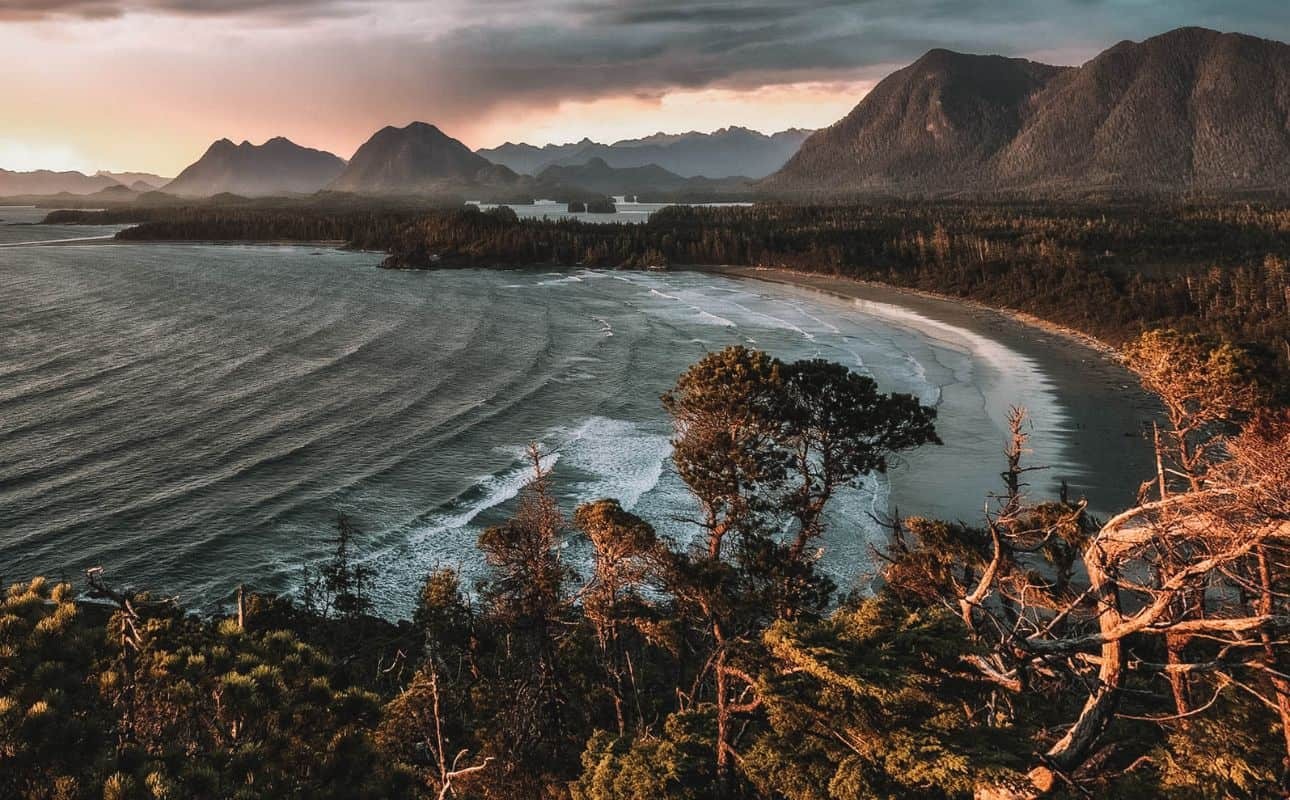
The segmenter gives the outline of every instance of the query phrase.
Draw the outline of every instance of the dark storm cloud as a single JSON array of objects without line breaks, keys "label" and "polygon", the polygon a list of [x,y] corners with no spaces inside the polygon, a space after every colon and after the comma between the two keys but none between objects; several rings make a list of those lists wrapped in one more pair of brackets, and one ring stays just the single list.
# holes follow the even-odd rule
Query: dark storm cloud
[{"label": "dark storm cloud", "polygon": [[1142,38],[1182,25],[1202,25],[1283,39],[1290,38],[1290,18],[1283,0],[907,0],[482,0],[438,0],[432,5],[413,0],[0,0],[0,19],[118,16],[131,11],[189,16],[243,17],[276,26],[352,16],[358,19],[335,26],[330,39],[310,41],[311,52],[295,56],[332,72],[340,56],[356,80],[381,80],[425,101],[473,108],[620,94],[655,95],[672,89],[710,87],[745,88],[798,81],[872,79],[934,47],[1014,55],[1039,54],[1069,63],[1125,38]]},{"label": "dark storm cloud", "polygon": [[195,16],[224,16],[249,15],[282,20],[324,18],[358,13],[363,4],[344,0],[0,0],[0,21],[25,21],[54,18],[70,18],[101,19],[119,17],[128,12],[143,12]]},{"label": "dark storm cloud", "polygon": [[1014,55],[1037,53],[1069,61],[1087,57],[1123,38],[1143,38],[1183,25],[1200,25],[1290,39],[1290,19],[1281,0],[1173,0],[1152,4],[1134,0],[756,0],[752,2],[659,0],[648,2],[577,0],[553,3],[513,0],[489,7],[504,9],[500,21],[482,16],[452,33],[426,42],[422,56],[438,78],[437,96],[454,95],[473,101],[573,98],[632,93],[647,95],[672,89],[715,86],[742,88],[800,80],[878,78],[894,65],[907,63],[933,47]]},{"label": "dark storm cloud", "polygon": [[[869,0],[862,2],[764,0],[750,3],[657,1],[648,3],[608,2],[567,2],[553,15],[551,3],[542,4],[543,15],[534,22],[521,22],[522,15],[507,13],[503,23],[482,19],[447,35],[396,48],[417,63],[418,74],[435,76],[434,85],[420,89],[438,102],[480,104],[589,98],[613,94],[651,95],[678,88],[746,88],[805,80],[827,80],[878,77],[892,65],[905,62],[934,47],[1011,53],[1027,47],[1019,42],[1033,37],[1031,2]],[[502,3],[509,13],[524,4]]]}]

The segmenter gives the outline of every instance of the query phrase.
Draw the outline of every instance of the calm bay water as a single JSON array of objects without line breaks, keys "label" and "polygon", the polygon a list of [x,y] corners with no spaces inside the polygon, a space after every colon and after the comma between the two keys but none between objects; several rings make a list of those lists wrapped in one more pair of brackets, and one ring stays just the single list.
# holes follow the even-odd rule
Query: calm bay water
[{"label": "calm bay water", "polygon": [[0,248],[0,579],[40,573],[76,577],[86,566],[103,565],[115,580],[174,593],[197,606],[224,601],[238,584],[287,592],[296,587],[302,566],[324,558],[338,510],[351,515],[363,533],[360,548],[378,572],[378,605],[389,614],[408,613],[420,576],[438,564],[478,574],[477,533],[506,514],[524,480],[523,446],[534,439],[548,450],[566,511],[582,500],[612,495],[677,539],[692,533],[681,521],[692,507],[669,461],[669,424],[657,398],[684,368],[708,351],[735,342],[763,348],[784,359],[823,356],[873,375],[884,390],[914,393],[942,409],[938,427],[947,444],[908,455],[891,475],[841,497],[830,536],[829,568],[844,582],[864,579],[879,530],[871,518],[898,502],[901,511],[976,520],[986,493],[997,488],[1007,403],[1024,403],[1035,413],[1034,459],[1055,467],[1045,482],[1067,479],[1096,498],[1100,488],[1067,444],[1070,422],[1040,364],[978,336],[890,307],[844,300],[808,290],[699,274],[500,271],[389,272],[375,269],[379,256],[310,248],[116,244]]},{"label": "calm bay water", "polygon": [[49,209],[39,209],[29,206],[0,206],[0,248],[24,245],[28,243],[79,240],[107,237],[111,236],[126,226],[118,225],[91,226],[77,225],[45,225],[39,224],[49,213]]},{"label": "calm bay water", "polygon": [[[647,203],[627,202],[620,196],[615,198],[615,212],[609,213],[568,212],[567,204],[549,200],[541,200],[527,204],[507,204],[521,219],[573,220],[595,223],[642,223],[647,222],[651,214],[668,206],[664,203]],[[746,206],[752,203],[709,203],[696,205],[717,207],[726,206]],[[482,209],[496,208],[496,204],[481,204]]]}]

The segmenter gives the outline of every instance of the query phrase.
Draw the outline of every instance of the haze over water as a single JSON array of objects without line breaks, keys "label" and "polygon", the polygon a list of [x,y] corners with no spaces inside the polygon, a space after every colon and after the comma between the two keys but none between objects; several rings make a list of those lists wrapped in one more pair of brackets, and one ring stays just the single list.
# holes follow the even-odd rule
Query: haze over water
[{"label": "haze over water", "polygon": [[891,307],[855,303],[804,289],[698,274],[501,271],[388,272],[375,269],[379,256],[308,248],[168,245],[71,245],[0,249],[0,332],[6,354],[0,367],[0,574],[7,580],[42,572],[56,576],[101,563],[119,581],[172,593],[195,605],[221,602],[241,583],[269,590],[292,591],[304,565],[325,557],[337,510],[351,515],[363,533],[360,549],[378,569],[378,608],[389,614],[408,614],[420,575],[439,564],[478,574],[477,533],[504,515],[525,478],[523,447],[532,439],[547,448],[566,512],[581,500],[614,496],[671,536],[689,537],[691,504],[669,460],[669,423],[657,399],[682,370],[709,350],[740,342],[786,359],[822,356],[871,374],[886,391],[910,392],[941,407],[938,428],[947,445],[911,454],[892,474],[842,498],[834,516],[828,565],[845,586],[864,577],[880,530],[870,516],[887,512],[894,496],[902,512],[977,520],[985,493],[997,489],[1007,403],[1027,404],[1035,414],[1034,460],[1055,467],[1038,485],[1066,478],[1097,501],[1107,490],[1091,479],[1066,443],[1067,418],[1040,366],[990,341]]}]

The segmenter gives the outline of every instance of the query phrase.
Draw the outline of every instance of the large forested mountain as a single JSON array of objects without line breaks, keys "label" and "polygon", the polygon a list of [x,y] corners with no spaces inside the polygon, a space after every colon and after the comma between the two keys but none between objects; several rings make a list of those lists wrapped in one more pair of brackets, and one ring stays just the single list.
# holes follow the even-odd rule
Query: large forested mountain
[{"label": "large forested mountain", "polygon": [[405,195],[432,194],[466,185],[512,184],[518,177],[508,168],[494,164],[473,152],[460,141],[449,136],[434,126],[423,122],[415,122],[403,128],[388,126],[379,131],[358,149],[344,171],[329,187],[334,190],[364,194]]},{"label": "large forested mountain", "polygon": [[318,191],[339,175],[346,163],[329,152],[304,147],[278,136],[258,146],[246,141],[236,145],[226,138],[213,143],[199,160],[182,171],[164,190],[173,195],[203,197],[224,193],[246,196],[259,196],[297,193],[306,194]]},{"label": "large forested mountain", "polygon": [[741,127],[733,126],[710,133],[656,134],[639,139],[621,140],[612,144],[599,143],[585,138],[579,142],[538,147],[532,145],[507,143],[496,148],[479,150],[480,155],[521,173],[537,175],[550,166],[578,166],[598,157],[614,168],[631,168],[655,165],[683,177],[722,178],[740,176],[754,178],[763,177],[782,167],[810,134],[807,130],[791,129],[768,135]]},{"label": "large forested mountain", "polygon": [[1139,43],[1122,42],[1078,68],[1054,67],[1021,60],[933,51],[881,82],[846,118],[809,138],[789,164],[761,184],[767,192],[831,194],[987,194],[995,192],[1054,195],[1111,192],[1146,193],[1259,191],[1284,187],[1290,179],[1290,45],[1247,36],[1186,27]]}]

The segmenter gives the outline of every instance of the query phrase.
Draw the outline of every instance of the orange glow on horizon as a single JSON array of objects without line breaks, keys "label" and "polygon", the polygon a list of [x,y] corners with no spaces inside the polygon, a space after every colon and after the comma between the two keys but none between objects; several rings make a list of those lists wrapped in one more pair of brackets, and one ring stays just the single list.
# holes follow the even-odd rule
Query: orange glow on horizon
[{"label": "orange glow on horizon", "polygon": [[739,126],[770,133],[792,128],[821,128],[833,123],[848,113],[873,86],[873,81],[807,82],[767,86],[746,90],[722,89],[681,90],[664,93],[657,97],[617,96],[585,101],[564,101],[555,108],[504,110],[461,132],[460,137],[473,147],[493,147],[508,141],[544,145],[578,141],[584,137],[607,143],[622,139],[643,137],[656,133],[711,132],[723,127]]},{"label": "orange glow on horizon", "polygon": [[857,78],[834,81],[768,77],[768,85],[745,88],[660,89],[652,92],[571,99],[539,97],[474,105],[469,96],[446,104],[419,90],[430,84],[401,72],[396,54],[365,54],[367,71],[321,79],[333,57],[326,49],[282,50],[298,39],[299,31],[211,28],[196,20],[133,16],[123,19],[62,24],[0,25],[0,72],[10,78],[0,83],[0,168],[13,170],[146,171],[172,177],[199,157],[219,137],[260,143],[277,135],[348,158],[377,129],[423,119],[476,149],[510,141],[539,145],[591,138],[604,143],[661,132],[711,131],[734,124],[769,133],[793,127],[814,128],[830,124],[848,112],[874,84]]},{"label": "orange glow on horizon", "polygon": [[[172,176],[197,159],[213,140],[221,138],[258,143],[280,134],[301,145],[328,150],[347,159],[370,134],[387,124],[401,125],[418,118],[435,124],[473,148],[492,147],[508,141],[539,145],[577,141],[585,137],[605,143],[663,132],[711,131],[728,126],[741,126],[770,133],[790,128],[819,128],[844,116],[873,85],[872,81],[797,83],[744,90],[710,89],[667,92],[654,97],[614,96],[584,101],[563,101],[552,107],[500,107],[477,119],[456,122],[414,114],[405,119],[362,121],[319,118],[289,119],[280,113],[262,117],[231,104],[209,106],[200,117],[196,109],[138,108],[105,108],[60,109],[61,113],[13,117],[0,111],[0,168],[15,170],[137,170]],[[7,109],[19,108],[11,96]]]}]

